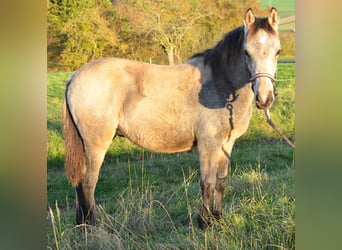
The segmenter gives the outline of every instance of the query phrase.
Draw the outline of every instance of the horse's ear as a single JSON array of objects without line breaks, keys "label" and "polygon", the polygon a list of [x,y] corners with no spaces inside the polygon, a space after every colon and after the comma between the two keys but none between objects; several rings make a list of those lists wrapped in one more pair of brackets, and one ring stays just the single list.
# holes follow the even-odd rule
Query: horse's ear
[{"label": "horse's ear", "polygon": [[280,21],[279,14],[276,8],[272,7],[272,8],[268,17],[268,21],[271,26],[272,26],[275,31],[279,30],[278,29],[279,21]]},{"label": "horse's ear", "polygon": [[249,8],[246,12],[244,18],[244,24],[247,28],[248,27],[255,22],[255,17],[253,13],[251,8]]}]

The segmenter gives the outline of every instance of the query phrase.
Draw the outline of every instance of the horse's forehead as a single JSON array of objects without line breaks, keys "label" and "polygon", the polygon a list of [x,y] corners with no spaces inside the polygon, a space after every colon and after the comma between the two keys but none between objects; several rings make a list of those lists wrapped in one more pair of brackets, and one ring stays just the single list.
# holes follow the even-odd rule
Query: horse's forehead
[{"label": "horse's forehead", "polygon": [[247,41],[248,44],[258,46],[266,45],[269,46],[273,45],[275,46],[278,42],[279,44],[279,38],[275,35],[268,32],[264,30],[260,29],[252,34],[253,35],[248,36]]}]

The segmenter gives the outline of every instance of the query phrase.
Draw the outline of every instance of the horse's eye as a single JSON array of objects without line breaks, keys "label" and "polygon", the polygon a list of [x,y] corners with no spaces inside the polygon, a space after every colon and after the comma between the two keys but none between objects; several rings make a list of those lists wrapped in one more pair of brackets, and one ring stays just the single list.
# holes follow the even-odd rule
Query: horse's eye
[{"label": "horse's eye", "polygon": [[279,49],[276,54],[276,56],[279,56],[281,52],[281,50]]},{"label": "horse's eye", "polygon": [[244,51],[246,57],[249,58],[250,58],[250,56],[247,50]]}]

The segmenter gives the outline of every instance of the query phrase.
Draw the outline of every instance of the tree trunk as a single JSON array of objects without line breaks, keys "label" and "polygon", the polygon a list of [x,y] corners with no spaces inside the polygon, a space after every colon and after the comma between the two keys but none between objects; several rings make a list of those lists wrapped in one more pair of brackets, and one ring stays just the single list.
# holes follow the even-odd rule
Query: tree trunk
[{"label": "tree trunk", "polygon": [[169,65],[174,65],[174,47],[175,49],[174,45],[170,45],[167,51],[169,63]]}]

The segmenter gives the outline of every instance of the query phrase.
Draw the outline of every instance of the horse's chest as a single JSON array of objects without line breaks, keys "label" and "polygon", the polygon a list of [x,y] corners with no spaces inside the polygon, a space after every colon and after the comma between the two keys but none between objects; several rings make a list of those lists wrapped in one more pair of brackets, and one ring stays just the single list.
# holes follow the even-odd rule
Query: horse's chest
[{"label": "horse's chest", "polygon": [[229,121],[231,129],[236,137],[240,137],[241,135],[245,133],[248,128],[250,120],[252,116],[252,105],[240,106],[236,105],[235,107],[233,106],[232,110],[229,110]]}]

